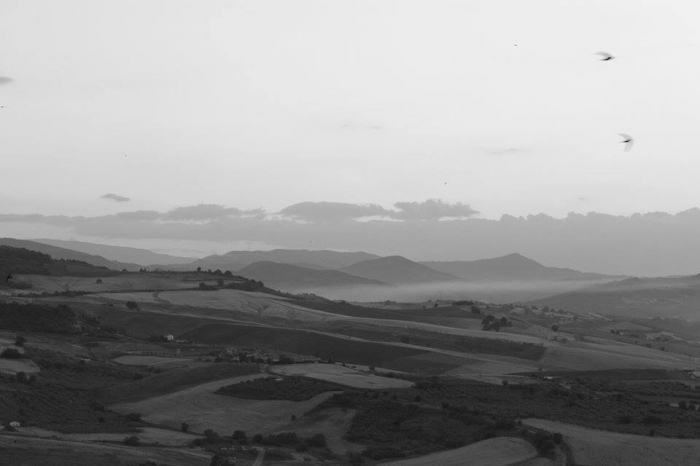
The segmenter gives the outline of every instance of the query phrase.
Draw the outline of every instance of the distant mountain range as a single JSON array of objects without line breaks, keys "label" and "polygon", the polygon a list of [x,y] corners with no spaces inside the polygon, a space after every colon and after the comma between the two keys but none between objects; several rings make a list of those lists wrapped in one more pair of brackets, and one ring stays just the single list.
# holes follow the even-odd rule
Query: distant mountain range
[{"label": "distant mountain range", "polygon": [[0,238],[0,246],[8,246],[16,248],[23,248],[49,255],[54,259],[60,259],[80,261],[90,264],[97,267],[105,267],[114,270],[119,270],[138,271],[140,267],[138,264],[115,261],[109,260],[101,256],[81,252],[68,248],[58,247],[36,241],[22,240],[10,238]]},{"label": "distant mountain range", "polygon": [[587,273],[565,268],[547,267],[533,260],[516,253],[500,257],[470,261],[458,261],[440,262],[430,261],[421,263],[437,271],[475,282],[538,281],[581,280],[596,280],[614,278],[610,276],[596,273]]},{"label": "distant mountain range", "polygon": [[234,251],[221,255],[213,255],[191,262],[191,266],[197,267],[237,271],[250,264],[267,261],[283,264],[291,264],[311,268],[339,269],[366,260],[379,258],[379,256],[363,252],[343,252],[324,250],[298,250],[276,249],[269,251]]},{"label": "distant mountain range", "polygon": [[247,278],[263,281],[269,287],[283,290],[305,288],[355,286],[361,285],[366,286],[389,286],[385,283],[355,276],[336,270],[320,270],[288,264],[284,264],[267,261],[260,261],[249,265],[236,272]]},{"label": "distant mountain range", "polygon": [[45,239],[35,239],[36,242],[80,252],[92,255],[100,256],[109,260],[121,263],[129,263],[135,265],[146,266],[154,264],[170,265],[177,264],[188,264],[195,260],[191,257],[181,257],[157,253],[148,250],[135,248],[115,246],[93,243],[76,241]]},{"label": "distant mountain range", "polygon": [[401,256],[388,256],[359,262],[341,269],[341,271],[352,275],[395,285],[425,284],[432,283],[463,281],[459,277],[445,273],[439,272],[425,265],[412,261]]}]

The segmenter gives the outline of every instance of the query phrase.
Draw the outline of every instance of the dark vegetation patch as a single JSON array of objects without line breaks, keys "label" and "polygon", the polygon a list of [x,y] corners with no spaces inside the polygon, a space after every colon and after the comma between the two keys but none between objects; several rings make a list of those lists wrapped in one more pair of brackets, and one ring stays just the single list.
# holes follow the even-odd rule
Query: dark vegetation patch
[{"label": "dark vegetation patch", "polygon": [[435,308],[432,307],[423,309],[404,309],[406,310],[392,309],[371,308],[354,305],[346,302],[333,301],[318,297],[314,299],[304,298],[299,298],[295,299],[295,303],[308,308],[341,315],[378,319],[403,320],[430,323],[434,323],[434,319],[439,318],[466,318],[481,319],[482,316],[474,314],[459,307],[453,306],[446,306]]},{"label": "dark vegetation patch", "polygon": [[97,388],[134,379],[143,375],[140,370],[120,367],[109,363],[92,362],[88,364],[82,364],[78,359],[66,357],[54,352],[28,348],[27,355],[42,369],[38,375],[28,375],[21,373],[14,377],[6,376],[2,378],[0,394],[0,419],[18,421],[22,424],[68,433],[85,432],[132,432],[137,428],[143,426],[142,422],[130,420],[124,415],[107,410],[94,393]]},{"label": "dark vegetation patch", "polygon": [[298,376],[290,377],[270,377],[246,381],[230,385],[223,387],[216,391],[217,394],[249,399],[264,400],[285,400],[298,402],[308,400],[324,392],[342,390],[346,388],[340,385],[310,378]]},{"label": "dark vegetation patch", "polygon": [[548,371],[529,373],[523,373],[518,375],[527,375],[539,377],[557,377],[606,380],[615,381],[642,381],[663,380],[684,379],[688,377],[681,371],[660,369],[609,369],[611,370],[575,371]]},{"label": "dark vegetation patch", "polygon": [[99,391],[99,399],[106,404],[113,404],[125,402],[134,402],[188,388],[201,384],[233,377],[259,373],[259,366],[255,364],[221,363],[211,365],[170,370],[166,372],[145,377],[137,380],[105,387]]},{"label": "dark vegetation patch", "polygon": [[55,307],[42,304],[22,304],[15,302],[0,303],[0,328],[14,331],[51,333],[64,334],[77,333],[88,326],[86,319],[81,318],[69,307],[65,305],[59,305]]},{"label": "dark vegetation patch", "polygon": [[26,249],[7,246],[0,246],[0,273],[2,285],[12,287],[13,279],[7,280],[8,275],[41,275],[94,277],[111,276],[119,273],[103,267],[97,267],[85,262],[75,260],[53,259],[50,255]]}]

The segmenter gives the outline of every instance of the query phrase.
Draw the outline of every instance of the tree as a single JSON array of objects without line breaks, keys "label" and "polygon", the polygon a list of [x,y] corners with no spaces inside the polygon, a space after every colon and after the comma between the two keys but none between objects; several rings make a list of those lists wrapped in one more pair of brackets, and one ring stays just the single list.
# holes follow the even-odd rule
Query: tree
[{"label": "tree", "polygon": [[133,412],[126,415],[127,420],[131,421],[132,422],[140,422],[141,420],[141,414],[139,413],[133,413]]},{"label": "tree", "polygon": [[96,284],[100,284],[104,283],[101,281],[103,280],[98,278],[96,281]]},{"label": "tree", "polygon": [[182,422],[181,425],[181,431],[185,433],[188,432],[190,426],[186,422]]},{"label": "tree", "polygon": [[130,446],[140,446],[141,444],[140,439],[136,436],[129,436],[131,437],[126,437],[123,441],[124,444]]},{"label": "tree", "polygon": [[223,286],[224,284],[224,280],[222,279],[217,279],[217,283],[219,286]]},{"label": "tree", "polygon": [[22,347],[23,347],[27,340],[26,339],[26,338],[20,335],[19,334],[16,338],[15,342],[15,346]]},{"label": "tree", "polygon": [[22,355],[18,349],[14,348],[6,348],[0,353],[0,357],[10,359],[17,359],[21,358]]},{"label": "tree", "polygon": [[197,267],[196,270],[199,274],[202,270],[201,267]]},{"label": "tree", "polygon": [[555,332],[557,332],[559,328],[559,325],[557,324],[553,324],[551,327],[551,329]]},{"label": "tree", "polygon": [[133,301],[126,301],[126,307],[129,309],[138,309],[139,307],[137,302]]}]

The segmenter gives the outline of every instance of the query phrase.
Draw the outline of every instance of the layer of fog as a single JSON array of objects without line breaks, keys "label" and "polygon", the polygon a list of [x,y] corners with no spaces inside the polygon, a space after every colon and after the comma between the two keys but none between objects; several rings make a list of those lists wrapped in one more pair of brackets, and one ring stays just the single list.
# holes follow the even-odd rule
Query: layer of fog
[{"label": "layer of fog", "polygon": [[424,302],[430,300],[473,300],[491,303],[508,303],[521,302],[544,298],[559,294],[582,289],[605,282],[600,280],[587,280],[583,281],[526,281],[490,282],[467,282],[461,281],[426,284],[381,287],[377,286],[311,287],[288,288],[284,290],[296,293],[312,293],[329,299],[359,302],[393,301],[404,302]]}]

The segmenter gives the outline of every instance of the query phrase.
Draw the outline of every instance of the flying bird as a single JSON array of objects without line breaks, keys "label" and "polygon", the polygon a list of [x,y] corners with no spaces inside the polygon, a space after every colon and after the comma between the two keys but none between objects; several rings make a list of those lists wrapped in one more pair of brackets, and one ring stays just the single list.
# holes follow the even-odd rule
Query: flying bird
[{"label": "flying bird", "polygon": [[623,141],[619,141],[624,144],[625,144],[624,150],[625,152],[629,151],[632,147],[634,143],[634,139],[629,135],[622,133],[618,133],[623,139]]},{"label": "flying bird", "polygon": [[600,51],[596,53],[596,55],[600,55],[602,58],[601,57],[600,61],[607,61],[611,60],[615,58],[614,56],[608,53],[603,51]]},{"label": "flying bird", "polygon": [[7,277],[6,279],[6,283],[10,283],[8,282],[13,278],[12,276],[12,272],[10,272]]}]

